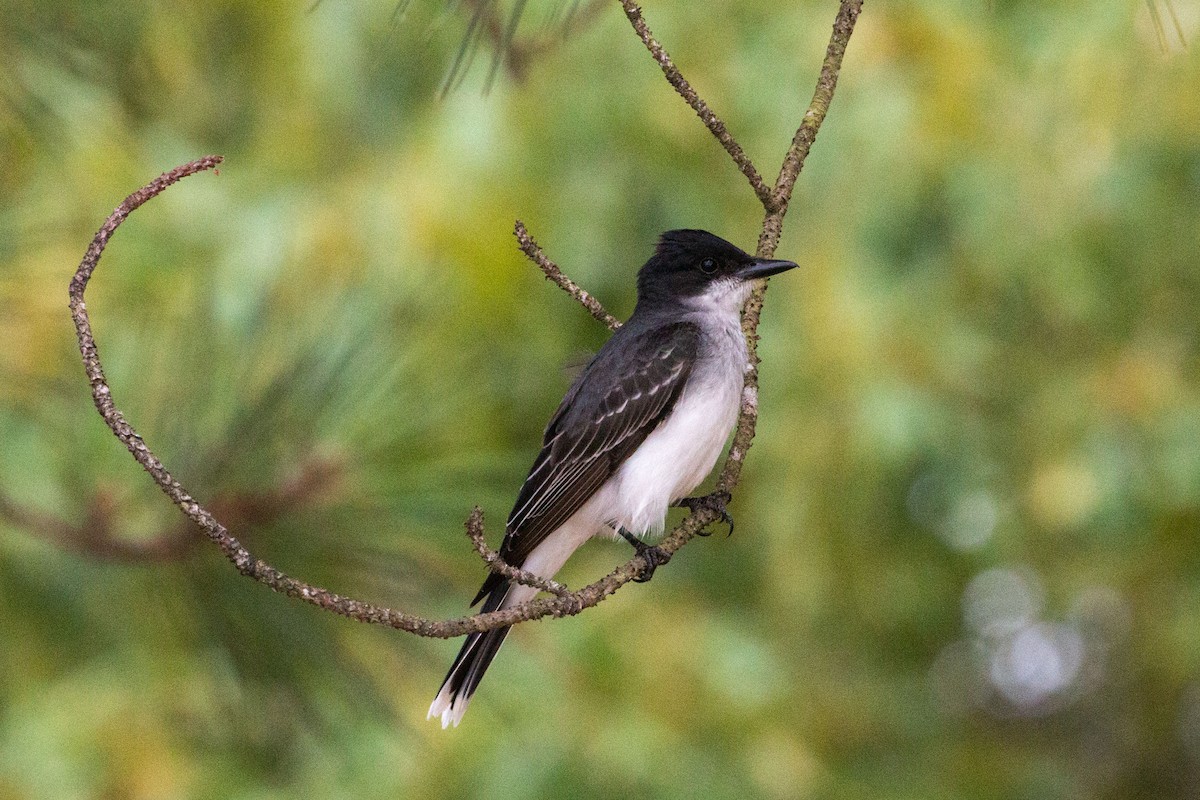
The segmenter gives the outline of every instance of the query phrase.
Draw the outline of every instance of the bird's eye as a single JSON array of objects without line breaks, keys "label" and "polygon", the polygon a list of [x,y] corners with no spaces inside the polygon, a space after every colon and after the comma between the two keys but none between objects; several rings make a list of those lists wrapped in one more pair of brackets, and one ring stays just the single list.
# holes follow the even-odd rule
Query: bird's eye
[{"label": "bird's eye", "polygon": [[706,274],[711,274],[717,270],[717,263],[715,259],[711,257],[705,257],[700,263],[700,269]]}]

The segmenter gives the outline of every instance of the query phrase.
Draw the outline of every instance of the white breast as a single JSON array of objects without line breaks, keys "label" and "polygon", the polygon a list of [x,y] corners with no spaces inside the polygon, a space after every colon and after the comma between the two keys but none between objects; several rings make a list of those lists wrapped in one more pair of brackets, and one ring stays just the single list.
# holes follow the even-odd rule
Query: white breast
[{"label": "white breast", "polygon": [[[715,332],[702,349],[703,363],[698,362],[672,411],[588,502],[533,550],[522,567],[544,577],[554,576],[573,552],[594,534],[613,534],[612,524],[637,535],[662,533],[669,504],[689,493],[711,472],[736,420],[748,357],[736,314],[718,324],[713,326],[711,317],[703,323],[702,330]],[[526,586],[513,586],[503,604],[506,609],[536,595],[536,590]]]},{"label": "white breast", "polygon": [[609,482],[610,518],[631,533],[662,533],[668,506],[699,485],[712,470],[736,421],[747,359],[745,346],[736,315],[721,313],[719,325],[714,326],[712,310],[697,311],[706,316],[702,329],[715,331],[702,350],[702,362],[697,363],[687,384],[670,414],[633,453]]}]

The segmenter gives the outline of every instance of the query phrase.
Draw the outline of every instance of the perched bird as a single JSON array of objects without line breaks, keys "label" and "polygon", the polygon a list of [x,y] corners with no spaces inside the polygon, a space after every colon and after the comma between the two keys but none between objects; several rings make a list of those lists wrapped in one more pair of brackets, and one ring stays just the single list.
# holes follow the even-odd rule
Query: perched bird
[{"label": "perched bird", "polygon": [[[499,555],[509,564],[546,578],[553,577],[573,552],[592,536],[621,534],[648,560],[648,577],[663,551],[647,546],[638,538],[662,534],[668,507],[679,503],[711,472],[737,418],[748,356],[740,326],[740,312],[754,281],[798,266],[794,262],[756,258],[713,234],[699,230],[674,230],[660,236],[655,252],[638,273],[636,307],[630,319],[616,331],[575,380],[546,427],[542,445],[508,519]],[[469,635],[430,707],[428,717],[440,717],[443,728],[460,722],[471,698],[509,631],[508,627]],[[471,605],[483,600],[483,612],[515,606],[533,597],[538,591],[491,572]]]}]

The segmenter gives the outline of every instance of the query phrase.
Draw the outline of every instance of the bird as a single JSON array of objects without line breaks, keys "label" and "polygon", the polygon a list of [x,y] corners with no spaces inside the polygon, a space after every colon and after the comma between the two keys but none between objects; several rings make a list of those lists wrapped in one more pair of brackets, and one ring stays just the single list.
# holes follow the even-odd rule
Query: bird
[{"label": "bird", "polygon": [[[552,579],[574,551],[594,536],[623,536],[643,555],[647,565],[640,579],[646,580],[667,554],[643,541],[663,534],[668,507],[700,500],[686,497],[710,474],[737,419],[749,357],[741,327],[741,311],[756,281],[796,267],[796,262],[755,257],[707,230],[681,229],[662,233],[653,253],[638,272],[636,308],[576,377],[545,429],[542,444],[508,518],[499,555],[508,564],[544,578]],[[466,708],[511,628],[506,627],[469,635],[452,664],[427,714],[439,719],[443,728],[461,723]],[[470,606],[483,602],[481,613],[513,607],[534,597],[538,590],[490,572]],[[720,497],[716,510],[733,526]]]}]

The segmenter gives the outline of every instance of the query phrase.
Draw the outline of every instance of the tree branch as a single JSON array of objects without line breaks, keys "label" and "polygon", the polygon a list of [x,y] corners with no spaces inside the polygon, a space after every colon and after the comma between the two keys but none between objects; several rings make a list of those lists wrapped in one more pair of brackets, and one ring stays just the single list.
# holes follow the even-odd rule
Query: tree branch
[{"label": "tree branch", "polygon": [[[577,591],[550,598],[540,598],[512,608],[450,620],[434,621],[396,610],[345,597],[291,577],[251,554],[233,535],[172,476],[116,406],[101,363],[83,294],[112,234],[133,211],[182,178],[216,167],[223,159],[219,156],[209,156],[174,168],[127,197],[107,219],[90,244],[69,286],[69,305],[77,333],[83,363],[92,391],[94,403],[105,423],[176,506],[206,534],[240,573],[284,594],[358,621],[385,625],[427,637],[446,638],[484,631],[542,617],[572,615],[597,604],[640,573],[647,565],[640,555],[595,583]],[[519,570],[513,573],[522,582],[536,579]],[[543,582],[547,589],[554,591],[552,582]],[[492,563],[493,568],[513,568]]]},{"label": "tree branch", "polygon": [[[342,596],[291,577],[255,557],[207,510],[193,499],[158,459],[116,406],[101,365],[84,298],[85,289],[112,234],[131,212],[181,178],[218,166],[221,156],[209,156],[175,168],[126,198],[111,214],[93,238],[69,286],[70,308],[95,405],[104,421],[175,505],[206,534],[242,574],[262,583],[273,590],[358,621],[384,625],[428,637],[447,638],[509,626],[526,620],[573,615],[600,602],[640,575],[649,564],[639,554],[598,581],[573,592],[555,582],[543,580],[503,563],[483,542],[481,511],[475,510],[468,521],[468,534],[489,567],[520,581],[554,593],[555,597],[540,597],[511,608],[438,622]],[[684,80],[641,19],[640,9],[629,0],[620,1],[639,36],[663,69],[668,81],[698,114],[747,177],[766,210],[758,251],[762,257],[773,255],[792,188],[831,100],[842,56],[861,7],[861,0],[842,2],[814,99],[794,139],[774,190],[767,192],[751,163],[726,129]],[[750,296],[742,320],[751,355],[733,445],[718,479],[718,491],[731,491],[737,484],[744,459],[753,438],[757,416],[756,332],[766,282]],[[618,323],[598,302],[570,280],[542,252],[519,220],[514,228],[522,250],[556,283],[583,304],[595,318],[614,329]],[[670,556],[720,516],[714,508],[702,507],[687,515],[658,546]]]},{"label": "tree branch", "polygon": [[587,310],[590,315],[611,330],[615,330],[621,326],[621,322],[605,310],[601,303],[562,272],[560,268],[545,255],[537,243],[528,232],[525,225],[520,219],[515,222],[514,232],[522,252],[536,265],[542,270],[548,280],[552,281],[569,294]]},{"label": "tree branch", "polygon": [[772,254],[778,242],[779,232],[797,179],[832,101],[846,48],[862,7],[862,0],[844,1],[840,6],[812,100],[786,154],[769,203],[764,203],[771,226],[764,222],[764,238],[760,238],[760,253],[767,246]]},{"label": "tree branch", "polygon": [[755,193],[764,204],[770,202],[772,195],[759,173],[740,145],[729,132],[725,124],[695,91],[681,73],[665,50],[655,38],[644,20],[640,7],[632,0],[620,0],[620,4],[638,36],[660,66],[668,82],[693,110],[723,147],[740,170],[746,177]]},{"label": "tree branch", "polygon": [[[765,215],[757,246],[757,255],[766,258],[772,257],[777,247],[795,183],[803,166],[832,100],[844,54],[862,7],[862,0],[842,0],[813,97],[784,160],[770,202],[764,202]],[[744,385],[740,411],[729,453],[718,480],[717,490],[731,491],[740,478],[741,470],[755,434],[758,412],[758,380],[757,331],[768,282],[763,281],[752,292],[743,310],[742,327],[748,345],[749,363]]]}]

